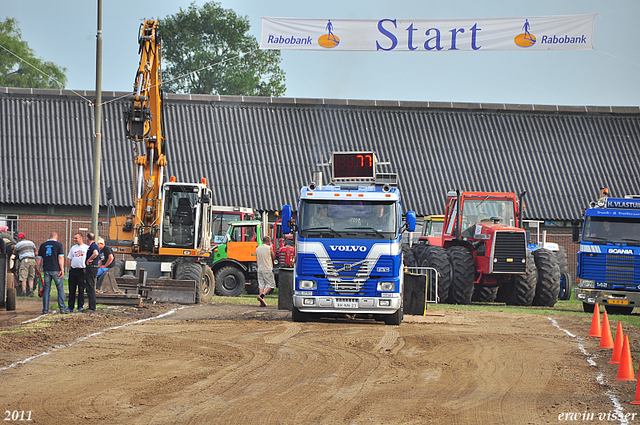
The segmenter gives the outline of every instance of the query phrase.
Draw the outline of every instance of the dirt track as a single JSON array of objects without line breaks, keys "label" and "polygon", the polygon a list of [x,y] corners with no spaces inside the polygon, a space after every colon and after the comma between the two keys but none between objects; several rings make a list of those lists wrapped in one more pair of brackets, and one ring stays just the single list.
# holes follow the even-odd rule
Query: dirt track
[{"label": "dirt track", "polygon": [[[301,324],[291,322],[289,313],[270,308],[210,304],[181,309],[160,318],[120,327],[116,326],[155,316],[181,306],[161,305],[146,309],[117,309],[95,314],[51,315],[15,331],[8,312],[0,311],[0,324],[10,332],[0,334],[0,402],[4,420],[12,410],[31,412],[32,423],[159,424],[251,423],[372,424],[525,424],[558,423],[559,413],[594,413],[594,420],[580,423],[621,423],[617,421],[598,420],[598,413],[614,412],[618,401],[626,413],[640,412],[639,407],[628,405],[634,398],[636,382],[613,382],[618,367],[607,364],[611,350],[597,350],[600,340],[583,338],[588,332],[589,318],[563,315],[553,316],[490,312],[446,311],[427,317],[407,316],[399,328],[372,321],[327,321]],[[23,364],[14,363],[47,352]],[[590,357],[597,366],[589,366]]]}]

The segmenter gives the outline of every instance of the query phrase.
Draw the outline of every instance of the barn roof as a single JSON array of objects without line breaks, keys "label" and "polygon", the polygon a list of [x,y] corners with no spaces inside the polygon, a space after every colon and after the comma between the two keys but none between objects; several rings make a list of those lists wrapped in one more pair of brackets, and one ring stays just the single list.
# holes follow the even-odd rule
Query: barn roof
[{"label": "barn roof", "polygon": [[[582,209],[597,196],[600,187],[608,187],[614,196],[640,192],[638,165],[640,161],[640,107],[608,107],[446,103],[187,95],[166,95],[164,123],[169,165],[167,175],[175,175],[179,181],[198,181],[205,176],[213,190],[215,204],[248,206],[261,210],[279,210],[283,204],[295,205],[300,186],[310,183],[313,170],[330,171],[319,164],[327,163],[332,151],[357,150],[376,150],[379,160],[391,163],[385,171],[397,171],[406,209],[421,215],[442,213],[448,189],[519,192],[527,190],[527,218],[554,220],[579,219]],[[0,88],[0,204],[91,206],[94,115],[91,101],[95,92]],[[106,187],[113,186],[115,207],[132,206],[133,168],[133,144],[124,137],[124,108],[128,103],[123,92],[103,92],[101,204],[106,205]]]}]

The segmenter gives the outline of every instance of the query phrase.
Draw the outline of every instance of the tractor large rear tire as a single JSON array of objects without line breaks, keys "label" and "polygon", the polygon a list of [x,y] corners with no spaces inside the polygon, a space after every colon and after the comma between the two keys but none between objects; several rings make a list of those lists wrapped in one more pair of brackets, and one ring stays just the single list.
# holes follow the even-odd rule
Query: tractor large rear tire
[{"label": "tractor large rear tire", "polygon": [[479,284],[475,286],[474,293],[472,299],[474,301],[482,302],[487,303],[491,303],[496,300],[499,287],[497,286],[485,286]]},{"label": "tractor large rear tire", "polygon": [[573,282],[571,278],[571,274],[569,273],[568,260],[565,248],[560,245],[559,250],[556,254],[560,271],[560,291],[558,297],[561,300],[567,300],[571,299],[572,292],[573,286]]},{"label": "tractor large rear tire", "polygon": [[507,305],[526,306],[531,306],[536,293],[536,282],[537,274],[534,257],[527,251],[526,260],[526,270],[525,274],[517,275],[512,282],[506,282],[500,291],[500,295]]},{"label": "tractor large rear tire", "polygon": [[237,268],[232,266],[224,266],[216,273],[215,280],[216,291],[217,295],[234,297],[239,296],[245,288],[245,278],[243,272]]},{"label": "tractor large rear tire", "polygon": [[536,289],[533,304],[535,306],[545,306],[552,307],[556,304],[560,290],[560,270],[558,264],[558,259],[554,253],[545,249],[537,249],[533,254],[537,270],[537,278]]},{"label": "tractor large rear tire", "polygon": [[[438,303],[444,303],[448,301],[451,284],[451,266],[445,249],[438,246],[426,246],[420,250],[420,256],[417,262],[417,267],[431,267],[436,269],[439,274],[438,281]],[[432,285],[429,286],[429,294],[433,294],[434,290]]]},{"label": "tractor large rear tire", "polygon": [[447,251],[451,265],[452,275],[452,279],[449,297],[449,302],[457,304],[470,304],[473,297],[475,276],[475,268],[473,260],[473,255],[468,248],[461,246],[452,246]]},{"label": "tractor large rear tire", "polygon": [[177,265],[177,269],[175,273],[175,279],[180,280],[193,280],[196,282],[195,291],[195,303],[198,304],[201,302],[201,294],[200,289],[202,284],[203,276],[202,268],[200,264],[194,263],[182,262]]},{"label": "tractor large rear tire", "polygon": [[403,244],[402,248],[403,256],[403,262],[405,267],[415,267],[416,265],[416,259],[412,250],[408,245]]}]

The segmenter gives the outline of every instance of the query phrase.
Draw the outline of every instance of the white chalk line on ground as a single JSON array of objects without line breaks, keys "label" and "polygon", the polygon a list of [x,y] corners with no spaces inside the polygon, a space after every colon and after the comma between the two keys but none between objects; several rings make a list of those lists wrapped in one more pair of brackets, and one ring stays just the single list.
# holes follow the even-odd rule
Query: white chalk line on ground
[{"label": "white chalk line on ground", "polygon": [[[548,318],[556,328],[573,338],[578,342],[578,346],[581,352],[585,355],[590,366],[597,366],[593,359],[598,357],[597,355],[588,353],[581,341],[581,339],[567,330],[561,328],[555,320],[549,317]],[[624,409],[613,392],[611,390],[607,390],[605,394],[607,395],[613,404],[615,413],[620,420],[620,425],[628,425],[629,423],[624,414]],[[600,372],[596,377],[597,382],[602,385],[604,385],[608,382],[604,378],[604,373]]]},{"label": "white chalk line on ground", "polygon": [[[40,357],[50,354],[55,351],[75,345],[88,339],[105,333],[111,331],[123,328],[127,326],[138,324],[148,321],[163,318],[185,308],[189,308],[192,306],[182,306],[184,307],[177,308],[153,317],[138,320],[121,325],[108,328],[86,336],[81,337],[68,344],[54,346],[48,351],[13,363],[5,367],[0,367],[0,372],[4,371],[9,369],[29,362]],[[38,320],[48,315],[43,315],[33,319],[24,322],[22,323],[27,323]]]}]

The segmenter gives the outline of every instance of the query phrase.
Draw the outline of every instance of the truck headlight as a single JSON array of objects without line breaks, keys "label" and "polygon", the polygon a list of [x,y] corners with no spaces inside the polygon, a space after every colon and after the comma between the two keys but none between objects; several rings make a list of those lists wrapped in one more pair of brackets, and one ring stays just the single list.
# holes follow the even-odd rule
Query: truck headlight
[{"label": "truck headlight", "polygon": [[300,280],[298,285],[300,290],[314,290],[317,288],[316,281],[308,280]]},{"label": "truck headlight", "polygon": [[393,282],[378,282],[377,289],[377,291],[386,291],[384,292],[394,291],[395,289],[395,283]]},{"label": "truck headlight", "polygon": [[595,280],[591,279],[580,279],[578,283],[578,287],[581,288],[594,288],[595,286]]}]

